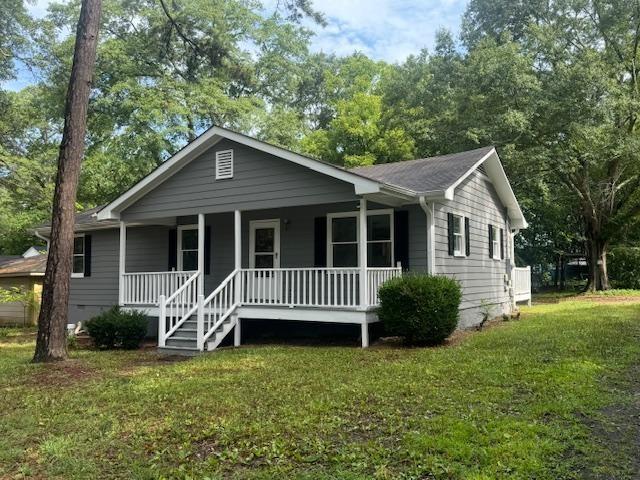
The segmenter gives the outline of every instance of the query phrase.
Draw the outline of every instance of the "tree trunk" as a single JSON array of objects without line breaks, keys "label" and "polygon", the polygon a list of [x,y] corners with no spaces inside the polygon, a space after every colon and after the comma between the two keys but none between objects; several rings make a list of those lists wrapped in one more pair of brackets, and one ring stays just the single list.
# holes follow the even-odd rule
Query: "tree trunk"
[{"label": "tree trunk", "polygon": [[68,313],[69,286],[72,266],[76,193],[84,147],[88,103],[96,55],[97,41],[101,12],[101,0],[83,0],[77,28],[73,63],[65,107],[65,122],[58,160],[58,166],[53,203],[50,245],[43,288],[41,308],[38,320],[38,330],[36,347],[33,362],[43,362],[61,360],[67,358],[66,337],[66,328]]},{"label": "tree trunk", "polygon": [[607,243],[595,238],[587,238],[589,269],[589,280],[587,288],[590,291],[608,290],[610,288],[607,269]]}]

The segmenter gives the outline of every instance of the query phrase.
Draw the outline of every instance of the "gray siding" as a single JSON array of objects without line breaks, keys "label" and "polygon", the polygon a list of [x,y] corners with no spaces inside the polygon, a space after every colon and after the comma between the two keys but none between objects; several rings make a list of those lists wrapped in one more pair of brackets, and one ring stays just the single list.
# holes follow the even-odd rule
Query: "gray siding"
[{"label": "gray siding", "polygon": [[[460,281],[463,291],[461,310],[461,326],[465,327],[479,322],[481,318],[480,305],[482,301],[492,305],[492,314],[497,315],[509,310],[510,301],[508,287],[504,275],[509,272],[510,236],[506,211],[492,185],[483,175],[473,174],[456,189],[454,201],[435,204],[435,268],[437,273],[447,275]],[[449,212],[470,218],[470,233],[471,255],[467,257],[454,257],[448,255],[448,231],[447,216]],[[489,257],[489,246],[488,227],[489,223],[503,229],[505,237],[505,259],[496,260]]]},{"label": "gray siding", "polygon": [[[124,221],[175,216],[191,215],[195,212],[210,213],[227,212],[235,209],[248,210],[258,208],[273,208],[339,202],[355,199],[354,189],[352,185],[326,176],[285,160],[224,139],[191,162],[178,172],[122,212]],[[234,178],[225,180],[215,180],[215,151],[234,149]]]}]

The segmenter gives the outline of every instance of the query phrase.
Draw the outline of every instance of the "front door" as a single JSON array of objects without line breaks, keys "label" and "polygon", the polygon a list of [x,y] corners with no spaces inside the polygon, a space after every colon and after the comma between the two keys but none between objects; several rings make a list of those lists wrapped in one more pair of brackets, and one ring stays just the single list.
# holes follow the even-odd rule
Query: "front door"
[{"label": "front door", "polygon": [[[270,220],[258,220],[250,222],[249,264],[250,268],[261,269],[276,269],[280,267],[280,219],[272,219]],[[258,271],[254,273],[253,286],[249,285],[251,298],[260,303],[272,303],[276,301],[280,294],[280,288],[276,281],[277,275],[270,271],[260,272]]]}]

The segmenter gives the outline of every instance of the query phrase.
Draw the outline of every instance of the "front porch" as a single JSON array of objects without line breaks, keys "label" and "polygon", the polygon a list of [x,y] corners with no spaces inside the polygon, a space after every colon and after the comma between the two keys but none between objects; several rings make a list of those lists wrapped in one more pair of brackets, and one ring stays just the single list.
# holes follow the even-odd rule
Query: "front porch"
[{"label": "front porch", "polygon": [[[158,319],[158,348],[196,352],[215,349],[230,332],[234,330],[234,345],[240,345],[241,319],[291,320],[357,324],[361,326],[362,347],[368,346],[368,324],[377,321],[378,289],[385,281],[402,274],[402,269],[393,252],[393,210],[367,209],[367,201],[361,198],[356,212],[346,214],[340,205],[328,209],[337,210],[335,228],[341,231],[332,234],[332,223],[324,233],[331,257],[324,260],[331,266],[290,266],[296,258],[313,259],[314,241],[309,242],[308,219],[288,219],[294,213],[282,210],[286,218],[256,218],[255,212],[234,211],[232,226],[212,225],[202,213],[188,228],[177,228],[175,269],[168,271],[127,271],[126,266],[133,263],[127,256],[127,224],[120,222],[119,304],[124,308],[138,310]],[[207,267],[213,256],[215,266],[223,265],[233,258],[233,267],[226,277],[220,280],[220,267],[211,272]],[[298,245],[287,240],[280,246],[281,237],[300,237]],[[300,223],[296,231],[280,232],[281,226],[293,231],[292,222]],[[219,248],[206,252],[207,242]],[[373,234],[367,230],[372,223],[377,230]],[[368,266],[370,261],[385,266]],[[345,222],[347,214],[354,220]],[[332,214],[325,214],[331,223]]]}]

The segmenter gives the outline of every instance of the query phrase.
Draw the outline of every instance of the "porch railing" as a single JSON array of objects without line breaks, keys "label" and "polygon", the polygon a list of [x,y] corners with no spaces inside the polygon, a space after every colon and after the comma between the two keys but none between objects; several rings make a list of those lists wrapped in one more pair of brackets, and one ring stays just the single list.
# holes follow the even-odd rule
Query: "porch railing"
[{"label": "porch railing", "polygon": [[125,273],[122,276],[122,298],[121,302],[126,305],[157,305],[161,295],[168,297],[175,292],[193,276],[197,272],[193,271],[173,271],[169,272],[147,272]]},{"label": "porch railing", "polygon": [[513,283],[514,295],[514,301],[517,302],[526,301],[531,302],[531,266],[525,267],[514,267],[514,279]]},{"label": "porch railing", "polygon": [[371,268],[367,269],[367,301],[369,306],[377,306],[379,303],[379,299],[378,292],[381,285],[385,282],[393,278],[399,277],[402,275],[402,271],[401,267],[393,267],[389,268]]},{"label": "porch railing", "polygon": [[195,272],[173,293],[167,299],[164,295],[160,295],[158,303],[159,307],[159,323],[158,342],[161,347],[165,346],[165,340],[169,337],[190,317],[197,312],[198,304],[198,287],[201,280],[201,276],[199,272]]}]

